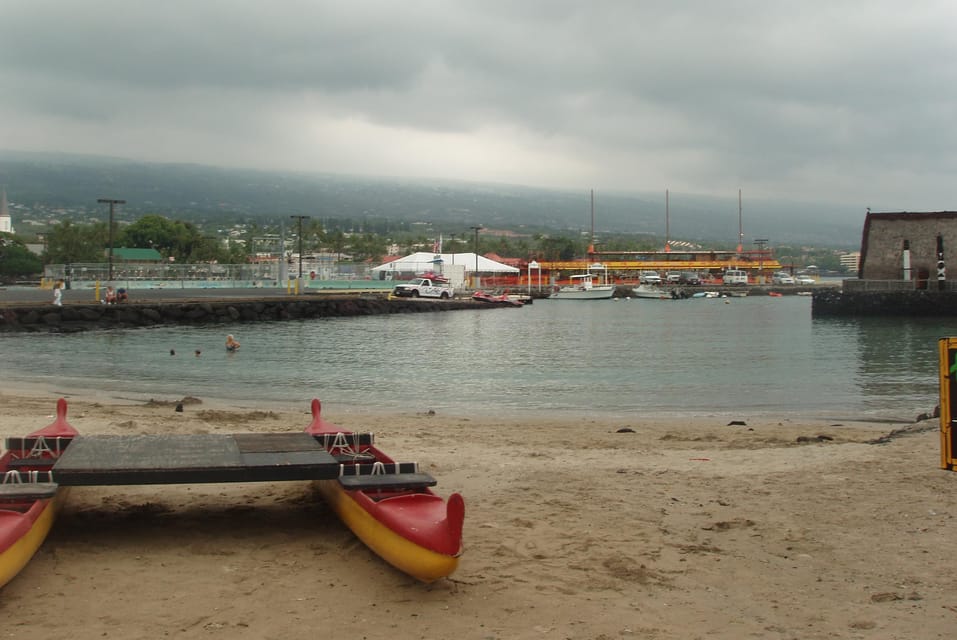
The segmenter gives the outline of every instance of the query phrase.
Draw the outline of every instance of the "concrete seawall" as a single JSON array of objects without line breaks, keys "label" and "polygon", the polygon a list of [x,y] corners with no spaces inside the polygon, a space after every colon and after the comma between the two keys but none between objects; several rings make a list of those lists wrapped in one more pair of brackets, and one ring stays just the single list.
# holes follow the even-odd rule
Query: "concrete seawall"
[{"label": "concrete seawall", "polygon": [[163,325],[233,323],[292,320],[370,315],[492,309],[497,307],[468,300],[437,301],[416,299],[390,299],[379,297],[328,296],[320,298],[270,298],[235,300],[213,299],[191,301],[135,302],[114,305],[94,304],[69,304],[59,307],[49,304],[19,304],[0,307],[0,332],[73,332],[97,329],[127,328]]},{"label": "concrete seawall", "polygon": [[957,292],[920,290],[877,292],[844,292],[837,290],[828,289],[814,291],[812,299],[812,317],[870,317],[875,316],[952,317],[957,316]]}]

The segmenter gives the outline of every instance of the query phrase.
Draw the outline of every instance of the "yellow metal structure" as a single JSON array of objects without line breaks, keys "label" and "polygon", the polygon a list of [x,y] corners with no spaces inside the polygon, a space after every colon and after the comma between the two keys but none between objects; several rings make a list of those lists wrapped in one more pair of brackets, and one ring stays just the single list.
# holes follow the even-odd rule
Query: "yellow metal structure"
[{"label": "yellow metal structure", "polygon": [[586,261],[581,260],[555,261],[538,261],[543,271],[573,271],[585,273],[591,264],[600,263],[609,271],[618,274],[647,270],[701,272],[719,273],[729,269],[745,270],[756,276],[768,272],[780,271],[783,267],[770,250],[741,252],[700,249],[681,251],[590,251]]},{"label": "yellow metal structure", "polygon": [[[738,269],[756,272],[767,272],[780,271],[783,267],[777,259],[770,259],[760,263],[743,261],[735,263],[713,260],[681,260],[659,261],[626,261],[618,260],[602,261],[601,264],[610,271],[640,271],[644,270],[667,271],[704,271],[734,269]],[[541,269],[547,271],[557,271],[564,270],[586,273],[591,263],[580,261],[539,261]]]},{"label": "yellow metal structure", "polygon": [[939,338],[940,414],[941,456],[941,468],[954,471],[957,455],[956,444],[953,431],[957,418],[954,414],[954,396],[957,392],[957,338]]}]

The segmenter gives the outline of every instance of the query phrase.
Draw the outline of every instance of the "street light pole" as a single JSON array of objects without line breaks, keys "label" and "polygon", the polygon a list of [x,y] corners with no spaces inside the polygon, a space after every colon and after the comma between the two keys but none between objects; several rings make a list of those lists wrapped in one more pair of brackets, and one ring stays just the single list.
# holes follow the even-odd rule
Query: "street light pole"
[{"label": "street light pole", "polygon": [[113,282],[113,258],[114,232],[113,228],[114,214],[114,205],[121,204],[125,204],[126,200],[116,199],[101,198],[96,201],[99,203],[109,203],[109,225],[108,234],[109,238],[108,259],[108,281]]},{"label": "street light pole", "polygon": [[479,231],[484,228],[480,225],[470,227],[470,229],[474,231],[474,243],[475,265],[475,271],[473,275],[473,286],[477,286],[478,282],[478,235]]},{"label": "street light pole", "polygon": [[302,281],[302,259],[303,255],[302,238],[302,221],[309,218],[311,216],[299,215],[292,215],[291,218],[298,220],[298,229],[299,261],[299,280]]}]

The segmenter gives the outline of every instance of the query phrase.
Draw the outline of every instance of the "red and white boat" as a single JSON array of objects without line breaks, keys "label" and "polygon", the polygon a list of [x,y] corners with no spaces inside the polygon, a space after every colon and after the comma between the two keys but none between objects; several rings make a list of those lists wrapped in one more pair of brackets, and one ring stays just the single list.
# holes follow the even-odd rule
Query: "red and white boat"
[{"label": "red and white boat", "polygon": [[430,582],[449,575],[457,568],[462,547],[462,533],[464,517],[464,501],[460,494],[454,492],[445,500],[429,489],[437,483],[429,474],[420,472],[415,463],[398,463],[374,446],[372,435],[349,432],[321,418],[321,401],[314,399],[311,406],[313,420],[304,430],[317,438],[340,463],[340,477],[336,480],[317,480],[321,493],[345,524],[373,551],[396,568],[424,582]]},{"label": "red and white boat", "polygon": [[52,526],[59,508],[65,500],[68,488],[62,488],[52,481],[52,467],[78,433],[66,420],[67,404],[61,397],[57,404],[57,417],[53,423],[22,438],[7,438],[5,450],[0,457],[0,472],[2,479],[0,486],[0,588],[10,581],[29,561],[44,541]]}]

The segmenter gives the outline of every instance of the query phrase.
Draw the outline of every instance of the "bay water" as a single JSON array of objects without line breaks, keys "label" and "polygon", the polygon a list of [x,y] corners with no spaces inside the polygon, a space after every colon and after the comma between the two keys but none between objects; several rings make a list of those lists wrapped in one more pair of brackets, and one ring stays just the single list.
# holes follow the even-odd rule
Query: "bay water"
[{"label": "bay water", "polygon": [[[937,339],[957,333],[957,320],[934,318],[811,319],[811,299],[800,297],[752,297],[665,301],[628,299],[599,301],[539,300],[527,307],[208,326],[177,326],[56,334],[0,334],[0,360],[6,384],[74,395],[106,395],[117,398],[171,400],[192,396],[242,407],[307,408],[312,397],[320,397],[328,411],[430,411],[456,415],[539,414],[618,417],[711,415],[734,418],[754,415],[910,421],[938,403]],[[243,344],[240,352],[226,353],[223,343],[230,332]]]}]

